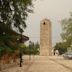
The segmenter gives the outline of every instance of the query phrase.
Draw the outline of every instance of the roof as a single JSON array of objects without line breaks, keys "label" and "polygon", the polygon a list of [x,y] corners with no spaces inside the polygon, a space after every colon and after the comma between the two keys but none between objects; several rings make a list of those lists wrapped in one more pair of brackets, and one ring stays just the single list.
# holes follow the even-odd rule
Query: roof
[{"label": "roof", "polygon": [[13,35],[18,36],[18,37],[20,40],[22,36],[22,41],[24,41],[24,42],[29,40],[29,37],[28,37],[24,35],[22,35],[9,28],[5,27],[1,27],[0,25],[0,34],[7,34],[13,36],[11,35],[15,36]]}]

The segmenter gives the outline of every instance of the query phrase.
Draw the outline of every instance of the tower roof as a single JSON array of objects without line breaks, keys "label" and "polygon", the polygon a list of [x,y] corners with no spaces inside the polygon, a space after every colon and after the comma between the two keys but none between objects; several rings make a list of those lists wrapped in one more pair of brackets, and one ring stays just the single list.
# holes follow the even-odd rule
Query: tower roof
[{"label": "tower roof", "polygon": [[49,22],[50,25],[51,23],[52,22],[48,19],[46,18],[42,20],[41,19],[41,24]]}]

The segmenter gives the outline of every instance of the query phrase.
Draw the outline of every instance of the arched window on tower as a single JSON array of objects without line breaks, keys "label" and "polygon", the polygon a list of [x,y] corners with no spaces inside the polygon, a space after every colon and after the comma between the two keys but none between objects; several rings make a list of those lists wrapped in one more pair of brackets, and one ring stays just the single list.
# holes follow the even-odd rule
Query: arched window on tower
[{"label": "arched window on tower", "polygon": [[47,24],[45,23],[44,21],[43,25]]}]

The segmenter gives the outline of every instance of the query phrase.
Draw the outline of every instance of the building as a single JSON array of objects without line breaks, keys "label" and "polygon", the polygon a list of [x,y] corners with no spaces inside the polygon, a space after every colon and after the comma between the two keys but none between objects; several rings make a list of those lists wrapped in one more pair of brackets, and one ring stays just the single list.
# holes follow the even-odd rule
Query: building
[{"label": "building", "polygon": [[40,55],[45,55],[43,56],[51,55],[52,46],[51,33],[52,33],[51,30],[51,24],[50,20],[46,19],[43,19],[40,24]]},{"label": "building", "polygon": [[19,56],[19,53],[20,51],[18,47],[19,44],[24,43],[29,40],[29,37],[18,33],[13,30],[9,28],[4,26],[2,28],[0,25],[0,60],[3,65],[10,63],[11,61],[15,62],[17,58],[18,60]]}]

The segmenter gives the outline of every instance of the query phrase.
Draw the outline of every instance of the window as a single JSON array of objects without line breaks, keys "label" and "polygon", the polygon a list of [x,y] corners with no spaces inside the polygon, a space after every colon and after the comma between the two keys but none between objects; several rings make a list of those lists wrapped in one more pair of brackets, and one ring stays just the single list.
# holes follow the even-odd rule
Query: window
[{"label": "window", "polygon": [[45,25],[47,23],[44,22],[43,24]]}]

